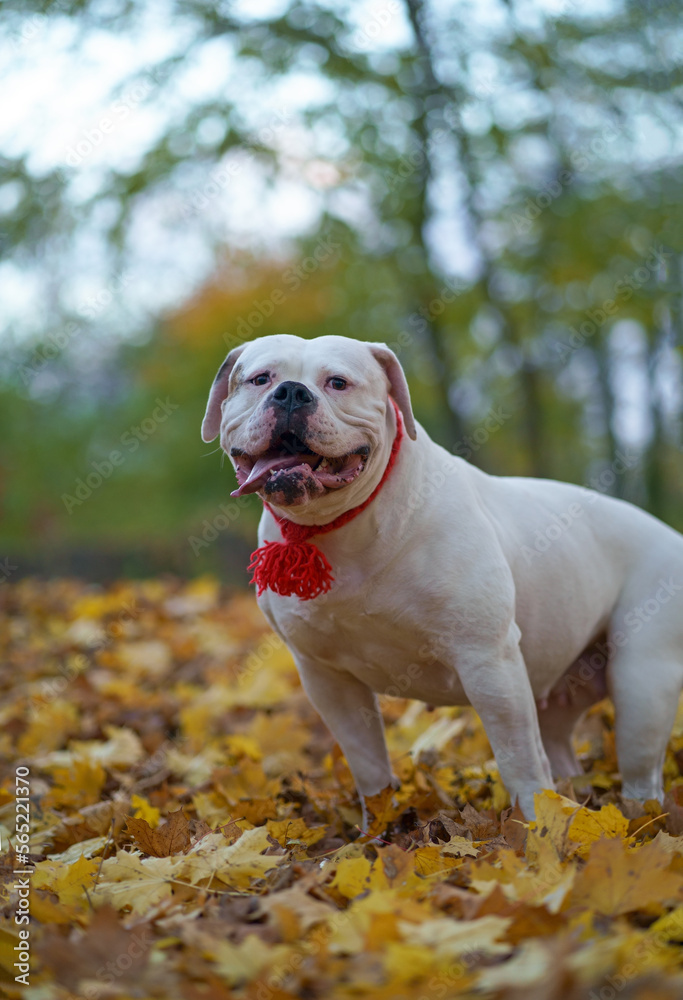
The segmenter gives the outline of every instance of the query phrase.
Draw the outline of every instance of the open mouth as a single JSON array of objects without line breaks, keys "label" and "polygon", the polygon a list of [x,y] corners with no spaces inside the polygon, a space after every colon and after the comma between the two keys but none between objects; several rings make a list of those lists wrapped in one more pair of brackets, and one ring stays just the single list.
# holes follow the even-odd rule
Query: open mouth
[{"label": "open mouth", "polygon": [[311,451],[307,445],[293,433],[285,432],[274,446],[258,456],[251,456],[238,449],[232,449],[231,454],[236,464],[236,473],[239,486],[231,495],[237,497],[264,489],[271,494],[277,491],[279,486],[285,487],[288,480],[292,478],[314,480],[319,492],[338,489],[349,484],[363,471],[370,449],[364,444],[355,451],[341,456],[324,456]]}]

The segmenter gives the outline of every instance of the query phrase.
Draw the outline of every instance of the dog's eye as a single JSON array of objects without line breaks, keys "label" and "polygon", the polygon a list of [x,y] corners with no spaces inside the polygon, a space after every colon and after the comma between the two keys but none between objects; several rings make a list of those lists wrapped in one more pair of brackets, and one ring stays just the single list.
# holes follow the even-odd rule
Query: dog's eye
[{"label": "dog's eye", "polygon": [[253,378],[249,380],[252,384],[259,386],[264,385],[270,380],[270,376],[268,372],[260,373]]},{"label": "dog's eye", "polygon": [[340,391],[346,388],[347,384],[347,380],[341,377],[333,377],[328,380],[328,384],[334,389]]}]

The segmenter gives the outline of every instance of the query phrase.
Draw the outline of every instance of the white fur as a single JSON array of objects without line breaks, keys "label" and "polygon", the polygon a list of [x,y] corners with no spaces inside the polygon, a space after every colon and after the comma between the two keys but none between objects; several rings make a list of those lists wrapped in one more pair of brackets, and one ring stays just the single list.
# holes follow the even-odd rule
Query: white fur
[{"label": "white fur", "polygon": [[[544,480],[490,476],[440,448],[418,424],[417,441],[405,435],[396,466],[376,499],[346,527],[312,539],[332,564],[335,581],[330,593],[307,602],[266,591],[258,602],[272,626],[291,648],[306,692],[340,744],[362,796],[372,795],[394,781],[374,692],[399,694],[439,705],[472,704],[481,717],[506,786],[528,817],[534,816],[533,793],[553,786],[553,777],[578,771],[569,739],[576,720],[603,691],[592,683],[599,673],[582,654],[605,632],[610,636],[607,682],[616,707],[616,743],[626,797],[662,798],[662,763],[683,680],[683,537],[636,507],[576,486]],[[277,511],[300,524],[324,523],[366,499],[381,477],[395,433],[395,415],[388,399],[387,358],[378,347],[338,336],[311,340],[281,336],[262,338],[238,350],[242,371],[267,367],[274,371],[274,383],[265,389],[233,385],[222,403],[221,444],[226,449],[259,445],[259,417],[272,386],[283,380],[302,381],[322,402],[311,425],[311,438],[340,454],[361,439],[373,447],[366,469],[352,484],[309,503]],[[552,689],[572,666],[577,679],[571,698],[555,697]],[[274,519],[264,510],[258,542],[282,540]],[[338,393],[327,390],[328,374],[351,375],[354,387]]]}]

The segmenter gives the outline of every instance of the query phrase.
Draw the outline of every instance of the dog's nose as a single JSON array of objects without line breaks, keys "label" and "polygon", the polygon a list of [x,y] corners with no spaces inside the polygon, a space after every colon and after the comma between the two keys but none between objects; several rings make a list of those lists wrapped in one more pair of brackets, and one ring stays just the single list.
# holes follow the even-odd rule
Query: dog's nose
[{"label": "dog's nose", "polygon": [[314,398],[306,386],[300,382],[290,381],[285,381],[279,384],[270,397],[273,402],[284,409],[288,412],[304,407],[314,402]]}]

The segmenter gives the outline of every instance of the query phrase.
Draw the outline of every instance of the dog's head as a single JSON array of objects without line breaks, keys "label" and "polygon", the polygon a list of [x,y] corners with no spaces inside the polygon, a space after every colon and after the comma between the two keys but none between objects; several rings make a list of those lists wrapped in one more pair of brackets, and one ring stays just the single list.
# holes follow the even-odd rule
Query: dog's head
[{"label": "dog's head", "polygon": [[310,509],[323,514],[348,509],[365,499],[381,477],[392,444],[395,417],[388,398],[391,394],[401,411],[408,436],[415,439],[416,433],[407,384],[398,359],[386,345],[366,343],[337,336],[323,336],[310,341],[291,335],[267,336],[232,349],[219,370],[211,390],[202,429],[202,439],[208,443],[220,434],[221,447],[231,457],[240,486],[234,495],[256,492],[275,507]]}]

